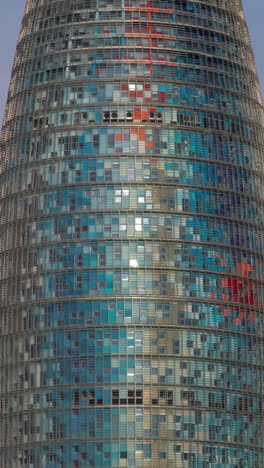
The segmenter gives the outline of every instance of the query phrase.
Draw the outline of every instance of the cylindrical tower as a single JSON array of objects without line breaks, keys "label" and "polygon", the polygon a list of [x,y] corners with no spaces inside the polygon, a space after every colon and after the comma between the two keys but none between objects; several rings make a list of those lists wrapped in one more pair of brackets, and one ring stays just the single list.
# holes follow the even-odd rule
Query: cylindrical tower
[{"label": "cylindrical tower", "polygon": [[2,133],[0,186],[1,232],[0,274],[1,304],[1,365],[0,468],[115,468],[122,467],[173,468],[260,468],[264,467],[263,402],[263,316],[264,310],[263,263],[263,109],[251,46],[240,0],[28,0],[17,46]]}]

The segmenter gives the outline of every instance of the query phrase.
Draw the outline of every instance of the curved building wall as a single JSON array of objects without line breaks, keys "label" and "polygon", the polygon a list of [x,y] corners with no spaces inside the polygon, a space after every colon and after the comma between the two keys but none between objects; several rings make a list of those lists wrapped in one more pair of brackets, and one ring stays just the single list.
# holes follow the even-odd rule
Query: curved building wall
[{"label": "curved building wall", "polygon": [[0,257],[1,323],[1,399],[0,464],[2,468],[100,468],[109,467],[188,468],[235,467],[260,468],[264,466],[263,405],[263,267],[263,107],[245,20],[240,0],[66,0],[28,0],[17,46],[2,133],[1,154],[1,252]]}]

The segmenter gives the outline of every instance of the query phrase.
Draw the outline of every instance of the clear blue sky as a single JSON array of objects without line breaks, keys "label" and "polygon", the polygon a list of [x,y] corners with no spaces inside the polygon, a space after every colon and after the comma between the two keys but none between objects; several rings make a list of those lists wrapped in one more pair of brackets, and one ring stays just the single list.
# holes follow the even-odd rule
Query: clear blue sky
[{"label": "clear blue sky", "polygon": [[[11,67],[15,49],[19,29],[24,7],[25,0],[0,0],[0,84],[0,123],[2,119],[2,116],[6,101],[8,84],[10,79]],[[264,10],[264,0],[243,0],[244,7],[246,14],[256,60],[262,89],[264,92],[264,56],[263,52],[264,40],[264,30],[263,26]]]}]

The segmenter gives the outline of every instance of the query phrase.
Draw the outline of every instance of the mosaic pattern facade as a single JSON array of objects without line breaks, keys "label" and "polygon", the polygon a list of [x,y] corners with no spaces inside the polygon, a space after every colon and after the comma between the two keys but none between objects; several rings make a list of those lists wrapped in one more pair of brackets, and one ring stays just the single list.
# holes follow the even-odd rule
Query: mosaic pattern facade
[{"label": "mosaic pattern facade", "polygon": [[17,46],[2,133],[0,187],[1,374],[0,459],[1,468],[126,468],[264,468],[263,390],[264,284],[263,107],[241,1],[229,0],[28,0]]}]

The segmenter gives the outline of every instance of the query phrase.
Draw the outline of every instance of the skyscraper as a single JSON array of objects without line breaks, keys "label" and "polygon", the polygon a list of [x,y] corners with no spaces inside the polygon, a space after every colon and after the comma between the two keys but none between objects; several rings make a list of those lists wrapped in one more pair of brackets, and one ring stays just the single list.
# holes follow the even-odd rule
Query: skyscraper
[{"label": "skyscraper", "polygon": [[264,467],[263,392],[263,307],[264,299],[263,276],[263,106],[241,0],[28,0],[17,45],[2,134],[1,153],[1,271],[1,359],[0,468],[99,468],[110,467],[185,468],[260,468]]}]

